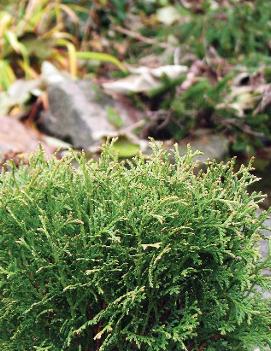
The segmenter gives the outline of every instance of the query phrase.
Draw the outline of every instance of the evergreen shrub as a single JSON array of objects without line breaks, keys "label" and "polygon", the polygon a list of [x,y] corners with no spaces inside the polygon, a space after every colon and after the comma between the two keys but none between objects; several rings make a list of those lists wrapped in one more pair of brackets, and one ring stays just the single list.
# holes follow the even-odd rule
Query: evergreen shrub
[{"label": "evergreen shrub", "polygon": [[53,158],[47,161],[41,151],[32,157],[29,164],[1,173],[0,184],[0,345],[3,351],[99,351],[128,351],[137,350],[152,351],[169,350],[210,351],[251,350],[253,346],[266,347],[271,341],[271,309],[269,300],[263,299],[261,291],[268,288],[267,277],[261,272],[269,263],[260,259],[259,248],[260,230],[268,213],[257,214],[258,204],[264,199],[260,193],[248,193],[248,186],[257,180],[251,173],[251,165],[235,171],[234,160],[226,164],[210,162],[206,171],[195,172],[194,153],[188,148],[187,154],[182,157],[175,153],[175,160],[158,145],[153,144],[153,157],[146,161],[141,155],[130,161],[118,162],[110,146],[106,146],[99,160],[86,161],[84,156],[72,155],[59,160]]}]

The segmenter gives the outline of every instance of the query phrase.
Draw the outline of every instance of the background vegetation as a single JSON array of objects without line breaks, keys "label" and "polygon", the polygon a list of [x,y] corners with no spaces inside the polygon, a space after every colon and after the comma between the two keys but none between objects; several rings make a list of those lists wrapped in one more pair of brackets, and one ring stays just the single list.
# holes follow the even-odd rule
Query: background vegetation
[{"label": "background vegetation", "polygon": [[[203,126],[222,131],[232,140],[232,152],[253,153],[258,149],[269,147],[271,142],[270,103],[270,35],[271,12],[269,0],[243,1],[218,0],[196,1],[109,1],[105,0],[87,1],[33,1],[10,1],[1,5],[0,20],[0,66],[1,70],[0,85],[5,91],[16,78],[24,77],[29,78],[37,77],[40,72],[41,63],[45,60],[49,60],[75,77],[81,77],[91,73],[99,77],[113,77],[125,75],[125,66],[120,63],[139,63],[150,56],[161,65],[175,63],[188,65],[190,75],[183,76],[184,85],[180,85],[180,78],[175,82],[165,81],[164,89],[152,92],[147,100],[137,95],[132,97],[144,111],[150,110],[152,116],[157,111],[166,110],[167,113],[154,120],[160,132],[151,131],[146,133],[164,139],[173,138],[178,139],[193,134],[194,130]],[[93,62],[110,62],[122,70],[123,74],[103,65],[98,68]],[[175,10],[175,18],[170,11],[163,18],[162,11],[170,8]],[[168,16],[173,20],[169,25],[164,18]]]}]

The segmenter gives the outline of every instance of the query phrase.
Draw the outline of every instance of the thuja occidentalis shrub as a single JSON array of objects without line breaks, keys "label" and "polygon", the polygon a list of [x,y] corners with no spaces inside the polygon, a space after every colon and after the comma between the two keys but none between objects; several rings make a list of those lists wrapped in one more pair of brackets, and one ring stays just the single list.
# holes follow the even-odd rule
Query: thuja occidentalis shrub
[{"label": "thuja occidentalis shrub", "polygon": [[139,156],[130,161],[119,162],[108,144],[98,161],[86,161],[85,156],[71,155],[59,160],[52,158],[48,161],[41,151],[32,157],[29,164],[4,172],[0,179],[0,350],[19,351],[37,350],[42,351],[130,351],[137,350],[152,351],[169,350],[210,351],[251,350],[253,346],[266,347],[271,341],[271,302],[262,297],[262,291],[268,289],[267,277],[261,272],[271,262],[261,260],[259,252],[259,241],[264,220],[269,216],[267,212],[258,213],[258,206],[264,197],[256,192],[249,194],[247,187],[257,179],[251,175],[251,165],[235,171],[234,160],[225,164],[210,162],[206,171],[195,172],[194,153],[188,148],[186,156],[181,157],[176,151],[174,159],[157,144],[153,144],[153,155],[147,160]]}]

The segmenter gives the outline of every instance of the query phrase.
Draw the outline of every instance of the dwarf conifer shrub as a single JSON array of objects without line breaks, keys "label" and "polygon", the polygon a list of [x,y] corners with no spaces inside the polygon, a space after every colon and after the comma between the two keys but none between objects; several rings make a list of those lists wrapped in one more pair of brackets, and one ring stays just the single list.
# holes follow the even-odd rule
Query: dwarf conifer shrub
[{"label": "dwarf conifer shrub", "polygon": [[[258,193],[248,194],[248,186],[256,180],[250,173],[251,165],[234,172],[234,161],[224,164],[210,163],[207,172],[194,173],[193,153],[189,149],[184,158],[175,153],[175,163],[171,163],[170,156],[155,144],[153,156],[147,161],[141,156],[129,162],[119,163],[108,145],[99,160],[86,162],[85,157],[70,156],[60,160],[53,158],[47,161],[40,152],[32,158],[29,165],[1,174],[0,184],[0,346],[3,351],[131,351],[135,350],[154,351],[168,350],[213,351],[249,350],[256,345],[264,347],[270,344],[271,332],[270,302],[262,298],[261,289],[267,289],[267,279],[261,272],[268,264],[268,260],[264,262],[259,257],[258,242],[266,211],[259,216],[255,213],[263,196]],[[79,167],[73,166],[76,157]]]}]

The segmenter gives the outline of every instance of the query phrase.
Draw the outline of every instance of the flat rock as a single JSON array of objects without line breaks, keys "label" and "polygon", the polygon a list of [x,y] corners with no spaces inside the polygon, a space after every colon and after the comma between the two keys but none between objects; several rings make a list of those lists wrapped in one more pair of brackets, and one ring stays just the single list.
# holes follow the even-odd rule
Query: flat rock
[{"label": "flat rock", "polygon": [[113,108],[123,121],[126,128],[129,124],[126,123],[129,118],[117,103],[89,80],[74,80],[70,77],[58,71],[50,64],[46,63],[43,69],[43,77],[47,85],[49,110],[43,116],[40,126],[48,133],[61,139],[69,142],[76,147],[81,147],[86,149],[99,143],[102,137],[114,135],[117,130],[109,121],[108,116],[108,108]]},{"label": "flat rock", "polygon": [[[261,255],[263,258],[264,260],[267,256],[268,258],[269,250],[269,243],[271,239],[271,218],[270,218],[265,221],[265,226],[269,229],[265,229],[263,232],[264,238],[260,243],[260,251]],[[264,297],[270,299],[271,297],[271,291],[264,291],[263,294]],[[270,269],[266,269],[263,273],[268,276],[271,276],[271,272]]]},{"label": "flat rock", "polygon": [[225,135],[221,134],[213,134],[208,130],[203,129],[198,131],[198,133],[193,139],[187,138],[181,141],[179,145],[180,154],[184,154],[187,148],[187,144],[191,144],[190,145],[193,151],[197,150],[202,152],[203,154],[196,157],[199,162],[204,163],[208,160],[222,160],[228,155],[229,149],[229,141]]},{"label": "flat rock", "polygon": [[2,116],[0,119],[0,154],[4,154],[9,152],[22,153],[27,153],[35,151],[38,147],[39,144],[42,144],[47,150],[48,148],[37,136],[32,130],[25,127],[22,123],[17,120],[10,117]]},{"label": "flat rock", "polygon": [[269,248],[268,247],[268,240],[271,239],[271,218],[268,219],[264,222],[266,223],[264,223],[267,228],[268,229],[263,230],[263,234],[265,238],[265,240],[262,240],[260,246],[260,250],[261,254],[263,257],[267,257]]},{"label": "flat rock", "polygon": [[107,114],[104,102],[100,103],[94,101],[90,102],[89,97],[79,85],[78,83],[68,79],[63,82],[50,84],[48,86],[48,95],[49,111],[45,113],[42,121],[42,125],[45,130],[51,134],[60,138],[68,141],[76,147],[80,147],[87,148],[95,143],[102,137],[113,131],[113,128],[107,120]]}]

